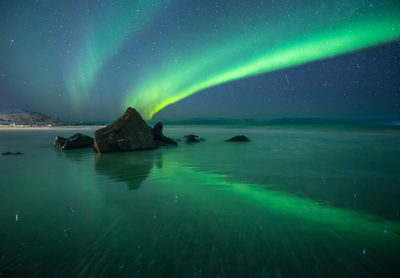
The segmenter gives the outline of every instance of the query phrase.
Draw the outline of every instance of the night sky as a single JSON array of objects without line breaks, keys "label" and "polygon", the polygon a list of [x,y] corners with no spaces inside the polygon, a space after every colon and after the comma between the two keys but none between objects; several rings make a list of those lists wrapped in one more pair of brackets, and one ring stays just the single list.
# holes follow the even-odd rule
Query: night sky
[{"label": "night sky", "polygon": [[400,0],[366,1],[337,0],[279,1],[228,0],[222,1],[195,0],[137,1],[116,1],[2,0],[0,4],[0,110],[23,109],[55,115],[66,121],[112,120],[130,106],[136,107],[145,118],[181,120],[185,119],[211,117],[267,119],[286,117],[318,117],[338,119],[358,119],[381,118],[400,121]]}]

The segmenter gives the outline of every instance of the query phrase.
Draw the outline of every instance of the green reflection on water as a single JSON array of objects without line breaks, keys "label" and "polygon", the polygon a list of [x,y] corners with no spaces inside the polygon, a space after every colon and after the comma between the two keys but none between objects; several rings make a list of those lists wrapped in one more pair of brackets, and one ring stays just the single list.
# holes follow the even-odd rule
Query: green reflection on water
[{"label": "green reflection on water", "polygon": [[243,182],[231,181],[228,176],[219,174],[204,172],[192,167],[186,167],[176,162],[169,161],[168,163],[164,161],[162,170],[158,169],[153,169],[152,176],[156,178],[158,182],[164,182],[166,186],[172,186],[181,185],[178,190],[191,191],[190,194],[196,198],[208,198],[203,194],[205,191],[198,187],[191,185],[196,184],[203,186],[215,186],[222,187],[225,193],[235,195],[252,200],[254,204],[262,207],[280,215],[285,216],[294,217],[318,225],[324,225],[338,230],[347,232],[351,235],[357,236],[361,236],[365,239],[376,240],[381,239],[399,242],[400,223],[393,221],[386,221],[379,217],[346,209],[329,206],[312,200],[291,195],[261,187],[253,184]]}]

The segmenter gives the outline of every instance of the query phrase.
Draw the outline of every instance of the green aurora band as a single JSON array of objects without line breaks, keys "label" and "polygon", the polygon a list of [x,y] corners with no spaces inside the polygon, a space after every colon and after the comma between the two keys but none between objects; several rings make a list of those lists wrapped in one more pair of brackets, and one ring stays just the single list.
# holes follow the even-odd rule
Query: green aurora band
[{"label": "green aurora band", "polygon": [[68,91],[73,98],[75,105],[81,104],[81,98],[89,95],[93,86],[95,85],[97,76],[106,62],[122,48],[125,42],[132,38],[132,36],[142,28],[156,16],[160,10],[162,0],[152,1],[119,1],[119,2],[108,9],[106,14],[100,13],[97,17],[93,18],[89,24],[83,35],[84,42],[71,66],[71,70],[65,74],[65,80]]},{"label": "green aurora band", "polygon": [[207,45],[195,46],[189,49],[174,49],[168,48],[158,66],[152,65],[155,70],[140,80],[131,90],[122,107],[131,106],[136,107],[146,119],[151,119],[153,115],[165,107],[204,89],[227,82],[332,57],[400,39],[400,1],[382,1],[372,8],[363,1],[355,1],[360,2],[357,12],[349,16],[336,14],[329,9],[317,16],[310,16],[299,13],[291,17],[292,20],[282,19],[277,20],[272,26],[258,21],[252,32],[239,27],[234,31],[215,39],[205,31],[197,35],[207,38],[212,37]]}]

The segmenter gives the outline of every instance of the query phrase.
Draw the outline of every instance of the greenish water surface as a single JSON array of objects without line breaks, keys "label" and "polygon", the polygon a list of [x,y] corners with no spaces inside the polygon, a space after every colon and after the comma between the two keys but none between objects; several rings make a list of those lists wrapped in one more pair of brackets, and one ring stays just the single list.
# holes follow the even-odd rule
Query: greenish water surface
[{"label": "greenish water surface", "polygon": [[[164,129],[167,135],[174,138],[193,133],[205,138],[205,142],[190,145],[180,142],[178,147],[166,147],[150,151],[98,155],[90,149],[62,151],[51,145],[55,135],[68,136],[77,131],[93,136],[94,128],[57,128],[46,130],[0,130],[0,152],[24,152],[18,156],[0,156],[0,277],[360,277],[399,277],[400,227],[400,133],[399,129],[324,127],[319,126],[245,127],[170,126]],[[251,139],[251,143],[226,143],[225,138],[244,133]]]}]

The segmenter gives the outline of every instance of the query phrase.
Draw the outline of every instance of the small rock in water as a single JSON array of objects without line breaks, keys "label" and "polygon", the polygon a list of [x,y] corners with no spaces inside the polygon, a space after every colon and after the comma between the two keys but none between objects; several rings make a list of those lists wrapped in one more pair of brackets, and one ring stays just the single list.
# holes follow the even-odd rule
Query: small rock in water
[{"label": "small rock in water", "polygon": [[158,122],[152,129],[152,131],[156,144],[160,146],[164,146],[168,145],[177,146],[177,142],[174,140],[165,136],[162,131],[163,131],[163,126],[161,122]]},{"label": "small rock in water", "polygon": [[57,135],[54,141],[54,145],[57,146],[61,147],[61,149],[66,150],[71,149],[75,149],[91,147],[93,146],[94,139],[92,137],[78,133],[75,134],[68,138],[64,138]]},{"label": "small rock in water", "polygon": [[190,134],[191,135],[186,135],[182,138],[184,138],[186,143],[197,143],[202,141],[206,141],[205,140],[204,138],[200,138],[200,137],[196,135]]},{"label": "small rock in water", "polygon": [[4,152],[1,154],[6,156],[11,155],[21,155],[24,153],[20,152],[14,152],[16,153],[10,152]]},{"label": "small rock in water", "polygon": [[250,142],[249,138],[243,135],[239,135],[235,136],[229,139],[225,140],[227,142]]}]

